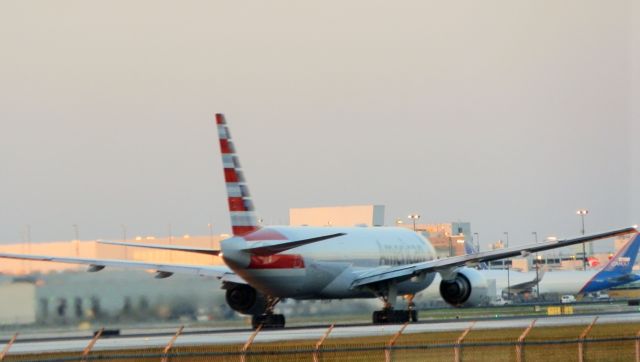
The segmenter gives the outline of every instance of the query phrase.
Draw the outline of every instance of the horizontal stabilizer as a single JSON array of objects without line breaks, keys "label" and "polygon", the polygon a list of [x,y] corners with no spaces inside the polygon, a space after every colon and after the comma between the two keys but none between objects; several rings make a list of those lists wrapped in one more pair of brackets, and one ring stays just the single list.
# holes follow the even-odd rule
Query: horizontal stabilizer
[{"label": "horizontal stabilizer", "polygon": [[255,255],[264,256],[276,254],[290,249],[309,244],[321,241],[346,235],[345,233],[336,233],[328,235],[316,237],[301,240],[282,242],[265,246],[260,246],[249,248],[242,249],[242,251]]},{"label": "horizontal stabilizer", "polygon": [[152,244],[142,243],[120,242],[98,240],[98,243],[111,245],[126,246],[148,248],[175,251],[189,252],[205,254],[210,255],[218,255],[222,252],[220,250],[204,248],[194,247],[175,245],[168,245]]},{"label": "horizontal stabilizer", "polygon": [[509,289],[513,292],[520,293],[535,288],[542,279],[545,273],[545,269],[541,268],[537,274],[537,277],[536,277],[532,280],[517,284],[512,284]]},{"label": "horizontal stabilizer", "polygon": [[90,271],[97,271],[108,267],[129,268],[136,269],[153,270],[159,272],[189,274],[203,276],[211,276],[224,281],[229,281],[234,283],[245,284],[244,280],[235,274],[227,266],[217,265],[200,265],[170,264],[129,260],[105,259],[70,257],[64,257],[40,255],[24,254],[0,253],[0,258],[37,261],[66,263],[73,264],[84,264],[89,266]]}]

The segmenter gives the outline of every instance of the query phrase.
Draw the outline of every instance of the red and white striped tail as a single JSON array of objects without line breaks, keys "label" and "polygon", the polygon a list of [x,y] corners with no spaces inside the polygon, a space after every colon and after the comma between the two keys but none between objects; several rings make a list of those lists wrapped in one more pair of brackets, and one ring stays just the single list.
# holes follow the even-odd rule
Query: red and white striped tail
[{"label": "red and white striped tail", "polygon": [[242,172],[240,164],[223,114],[216,114],[215,116],[217,125],[226,185],[232,230],[233,234],[237,236],[242,236],[259,229],[257,218],[255,214],[252,200]]}]

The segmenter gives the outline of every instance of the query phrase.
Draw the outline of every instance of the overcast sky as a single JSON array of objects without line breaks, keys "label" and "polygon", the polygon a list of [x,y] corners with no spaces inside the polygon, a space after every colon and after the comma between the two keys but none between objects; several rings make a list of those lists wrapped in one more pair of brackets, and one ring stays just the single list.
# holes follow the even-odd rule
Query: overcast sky
[{"label": "overcast sky", "polygon": [[226,113],[260,216],[268,223],[287,223],[289,207],[384,203],[387,223],[417,211],[425,222],[470,221],[484,245],[509,231],[512,243],[532,240],[531,234],[569,236],[580,233],[577,208],[588,208],[587,233],[640,223],[639,118],[640,13],[634,1],[479,1],[447,2],[411,1],[252,1],[4,1],[0,2],[0,242],[19,242],[24,225],[30,225],[34,241],[73,238],[73,224],[78,224],[81,239],[121,238],[121,224],[127,225],[129,235],[167,235],[170,223],[174,235],[208,233],[207,224],[212,222],[216,233],[230,230],[213,113]]}]

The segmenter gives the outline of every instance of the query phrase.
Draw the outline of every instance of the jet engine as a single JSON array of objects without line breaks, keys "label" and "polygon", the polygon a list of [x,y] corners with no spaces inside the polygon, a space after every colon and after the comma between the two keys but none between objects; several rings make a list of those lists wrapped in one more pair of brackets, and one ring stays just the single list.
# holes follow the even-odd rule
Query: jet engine
[{"label": "jet engine", "polygon": [[227,304],[234,310],[240,313],[250,315],[261,315],[266,311],[267,303],[265,296],[250,286],[245,284],[226,283],[225,287],[226,291],[226,295],[225,295]]},{"label": "jet engine", "polygon": [[453,278],[446,280],[442,280],[439,288],[442,298],[449,304],[456,307],[463,307],[476,306],[488,298],[487,294],[488,290],[486,279],[476,269],[468,268],[461,268],[456,271]]}]

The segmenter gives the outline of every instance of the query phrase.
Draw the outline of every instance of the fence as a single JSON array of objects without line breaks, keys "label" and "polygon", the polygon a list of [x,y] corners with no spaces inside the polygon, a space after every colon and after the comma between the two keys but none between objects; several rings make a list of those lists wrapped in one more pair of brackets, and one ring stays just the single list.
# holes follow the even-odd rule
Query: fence
[{"label": "fence", "polygon": [[[640,329],[632,332],[631,327],[638,328],[637,324],[602,325],[598,335],[591,337],[597,323],[597,316],[589,326],[553,327],[535,327],[535,320],[524,330],[519,331],[517,338],[504,339],[505,331],[475,329],[473,323],[463,332],[402,333],[407,325],[397,326],[397,333],[390,338],[386,336],[329,339],[333,324],[318,341],[290,341],[267,343],[252,343],[260,330],[255,331],[243,346],[230,345],[186,346],[173,347],[182,332],[182,326],[163,348],[109,351],[90,351],[100,336],[97,332],[83,352],[10,355],[10,345],[6,344],[0,359],[16,361],[89,361],[93,360],[118,361],[321,361],[412,361],[417,360],[450,361],[594,361],[640,361]],[[567,338],[568,333],[576,332],[573,337]]]}]

